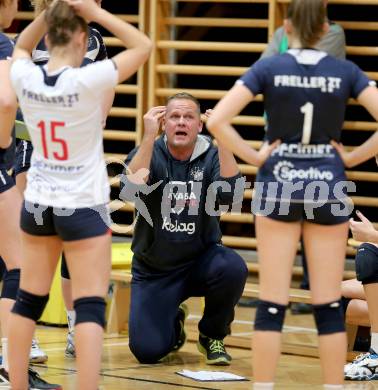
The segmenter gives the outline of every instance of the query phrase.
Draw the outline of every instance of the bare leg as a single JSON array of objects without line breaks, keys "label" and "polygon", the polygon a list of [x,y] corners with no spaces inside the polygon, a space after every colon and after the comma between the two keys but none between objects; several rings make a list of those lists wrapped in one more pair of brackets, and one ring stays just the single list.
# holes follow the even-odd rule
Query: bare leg
[{"label": "bare leg", "polygon": [[[301,227],[300,223],[289,223],[277,221],[266,217],[256,216],[256,234],[258,242],[259,272],[260,299],[284,305],[287,305],[293,264],[301,232]],[[281,347],[281,333],[269,331],[255,331],[253,337],[252,345],[253,353],[253,372],[255,382],[274,382],[275,373],[280,355]]]},{"label": "bare leg", "polygon": [[365,291],[368,308],[368,313],[370,320],[371,328],[371,332],[378,333],[378,309],[377,305],[378,287],[378,283],[374,283],[370,284],[366,284],[363,286]]},{"label": "bare leg", "polygon": [[[22,199],[15,186],[0,194],[0,221],[6,221],[6,223],[0,222],[0,253],[5,263],[7,270],[19,269],[22,260],[21,235],[19,223]],[[0,301],[0,310],[1,332],[4,344],[3,359],[3,366],[8,369],[7,351],[8,325],[10,312],[16,300],[7,298],[2,298]]]},{"label": "bare leg", "polygon": [[[303,234],[308,262],[309,268],[311,292],[313,304],[321,304],[328,303],[339,300],[341,296],[341,285],[346,253],[346,248],[348,229],[348,224],[346,223],[331,226],[308,223],[304,223],[303,228]],[[342,384],[344,380],[343,368],[345,363],[347,346],[347,342],[345,332],[339,332],[336,333],[319,336],[319,350],[323,376],[323,383],[331,385],[335,385]]]},{"label": "bare leg", "polygon": [[[111,236],[107,234],[102,236],[87,239],[69,242],[64,242],[64,249],[69,267],[72,281],[72,294],[74,300],[84,297],[105,297],[108,288],[111,266]],[[98,387],[103,337],[103,328],[98,324],[91,322],[79,323],[75,328],[75,340],[77,355],[78,379],[77,387],[81,390],[92,390]]]},{"label": "bare leg", "polygon": [[[45,296],[49,292],[61,249],[61,241],[55,236],[32,236],[23,232],[22,237],[24,252],[24,258],[21,275],[20,288],[30,293],[41,296]],[[29,319],[16,314],[11,313],[9,324],[9,350],[10,376],[13,389],[28,389],[28,377],[29,355],[31,343],[35,328],[35,322]]]},{"label": "bare leg", "polygon": [[72,289],[72,284],[70,279],[67,279],[62,277],[61,279],[62,293],[65,306],[66,310],[68,311],[72,311],[73,309]]},{"label": "bare leg", "polygon": [[16,177],[16,184],[17,188],[20,192],[23,198],[23,194],[25,190],[26,186],[26,178],[27,172],[20,172]]},{"label": "bare leg", "polygon": [[342,282],[341,287],[341,293],[343,297],[349,298],[353,299],[366,300],[366,296],[365,293],[364,288],[361,282],[356,279],[349,279],[351,280],[346,280]]}]

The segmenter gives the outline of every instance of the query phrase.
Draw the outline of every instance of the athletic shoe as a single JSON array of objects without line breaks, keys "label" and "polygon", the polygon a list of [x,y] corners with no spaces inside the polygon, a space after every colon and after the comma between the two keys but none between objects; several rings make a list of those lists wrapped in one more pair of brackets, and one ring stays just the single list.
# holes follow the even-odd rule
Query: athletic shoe
[{"label": "athletic shoe", "polygon": [[[61,386],[57,384],[51,384],[42,379],[37,372],[29,368],[28,372],[29,380],[29,390],[62,390]],[[4,368],[0,368],[0,388],[5,388],[10,389],[9,374]]]},{"label": "athletic shoe", "polygon": [[182,348],[186,341],[187,337],[184,326],[185,325],[185,321],[188,316],[189,312],[187,305],[183,303],[179,307],[178,311],[178,315],[180,326],[180,333],[179,337],[175,346],[173,347],[172,352],[176,352],[180,350]]},{"label": "athletic shoe", "polygon": [[354,365],[359,363],[359,362],[363,360],[370,355],[370,352],[366,352],[368,353],[362,353],[356,356],[353,361],[344,365],[344,375],[349,371],[350,367]]},{"label": "athletic shoe", "polygon": [[8,374],[6,370],[2,367],[0,369],[0,388],[5,388],[10,389],[9,375]]},{"label": "athletic shoe", "polygon": [[65,352],[65,356],[68,358],[74,358],[76,357],[76,353],[74,341],[74,333],[72,332],[68,332],[67,337],[67,342]]},{"label": "athletic shoe", "polygon": [[347,364],[344,368],[344,376],[346,380],[367,381],[378,379],[378,354],[374,350],[370,349],[366,354],[362,354],[356,357],[352,363]]},{"label": "athletic shoe", "polygon": [[45,363],[48,359],[48,357],[46,353],[40,348],[37,340],[33,338],[32,343],[29,357],[29,361],[32,363]]},{"label": "athletic shoe", "polygon": [[223,365],[221,366],[229,365],[232,359],[230,355],[226,351],[223,340],[219,340],[210,338],[200,334],[198,344],[197,342],[197,347],[200,352],[205,355],[206,359],[206,363],[210,365]]},{"label": "athletic shoe", "polygon": [[38,373],[32,369],[30,368],[28,369],[29,383],[29,389],[32,390],[62,390],[62,387],[58,384],[53,384],[49,383],[40,377]]}]

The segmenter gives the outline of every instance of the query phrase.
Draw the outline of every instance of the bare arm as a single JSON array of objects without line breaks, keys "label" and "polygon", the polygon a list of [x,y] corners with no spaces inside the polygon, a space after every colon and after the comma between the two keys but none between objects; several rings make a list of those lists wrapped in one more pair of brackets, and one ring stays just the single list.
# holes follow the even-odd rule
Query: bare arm
[{"label": "bare arm", "polygon": [[[346,152],[341,145],[333,141],[332,144],[339,153],[344,162],[345,166],[349,167],[353,167],[373,157],[378,154],[378,132],[376,131],[370,138],[361,145],[356,148],[351,152]],[[374,87],[370,86],[366,88],[362,92],[358,97],[358,102],[367,109],[368,112],[373,116],[376,121],[378,121],[378,89]]]},{"label": "bare arm", "polygon": [[144,116],[144,135],[140,146],[137,152],[128,165],[128,180],[136,184],[142,184],[148,182],[148,175],[142,178],[138,175],[134,174],[141,170],[141,172],[149,172],[153,150],[155,139],[159,130],[161,120],[166,111],[166,106],[158,106],[150,109]]},{"label": "bare arm", "polygon": [[15,60],[21,58],[31,58],[31,54],[33,49],[35,48],[46,32],[45,15],[44,11],[36,17],[22,32],[17,40],[16,45],[14,49],[12,59]]},{"label": "bare arm", "polygon": [[278,145],[278,141],[270,145],[266,145],[258,152],[249,146],[245,140],[240,136],[231,124],[232,119],[242,111],[242,110],[254,97],[248,88],[243,85],[235,85],[222,99],[216,106],[212,114],[207,123],[207,127],[220,144],[227,145],[227,148],[233,153],[245,161],[256,166],[261,166],[269,156],[273,149]]},{"label": "bare arm", "polygon": [[378,244],[378,231],[374,227],[372,223],[360,212],[356,211],[357,216],[360,218],[360,221],[355,221],[354,219],[350,219],[350,227],[353,237],[357,241],[364,242],[368,242]]},{"label": "bare arm", "polygon": [[115,91],[114,89],[110,89],[110,90],[105,91],[102,104],[103,125],[103,126],[105,129],[107,117],[112,107],[115,95]]},{"label": "bare arm", "polygon": [[152,44],[149,38],[144,34],[130,24],[123,21],[105,10],[100,8],[93,0],[64,0],[75,9],[78,14],[87,20],[96,22],[108,30],[114,35],[119,38],[127,49],[118,54],[112,58],[118,68],[119,78],[119,82],[124,81],[137,71],[138,68],[147,60],[152,49]]},{"label": "bare arm", "polygon": [[1,86],[0,103],[0,147],[4,149],[10,145],[11,141],[11,135],[16,115],[17,103],[16,96],[10,82],[9,76],[10,70],[10,61],[6,60],[0,60],[0,82]]},{"label": "bare arm", "polygon": [[[225,178],[230,177],[234,177],[240,172],[233,154],[222,144],[218,142],[218,153],[220,168],[220,176]],[[211,115],[213,110],[208,108],[203,116],[203,121],[206,123],[208,119]]]}]

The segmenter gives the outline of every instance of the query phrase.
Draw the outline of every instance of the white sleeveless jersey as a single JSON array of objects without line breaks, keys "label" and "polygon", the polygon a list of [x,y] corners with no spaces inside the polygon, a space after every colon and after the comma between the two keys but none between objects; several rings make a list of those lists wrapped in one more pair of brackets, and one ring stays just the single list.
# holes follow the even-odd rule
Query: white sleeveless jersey
[{"label": "white sleeveless jersey", "polygon": [[83,208],[108,203],[110,188],[103,154],[102,99],[104,92],[115,87],[118,81],[118,72],[113,61],[107,60],[94,63],[81,68],[66,67],[47,75],[47,68],[38,66],[28,59],[19,59],[11,66],[11,77],[34,148],[31,161],[31,166],[27,174],[27,185],[24,196],[27,201],[47,206],[67,208]]}]

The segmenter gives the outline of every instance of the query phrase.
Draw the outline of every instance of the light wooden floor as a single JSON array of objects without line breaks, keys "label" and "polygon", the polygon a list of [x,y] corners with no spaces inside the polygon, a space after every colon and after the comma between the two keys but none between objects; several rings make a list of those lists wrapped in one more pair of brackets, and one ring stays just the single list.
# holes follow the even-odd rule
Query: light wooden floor
[{"label": "light wooden floor", "polygon": [[[188,342],[178,354],[168,363],[156,365],[140,365],[133,357],[128,347],[128,337],[124,336],[107,336],[104,341],[104,351],[103,355],[101,389],[111,390],[128,389],[139,390],[144,389],[153,390],[186,389],[252,389],[252,382],[198,382],[178,376],[175,372],[183,369],[196,370],[210,370],[215,368],[206,365],[194,342]],[[39,326],[37,332],[41,347],[49,354],[49,360],[47,365],[38,365],[34,366],[43,377],[52,382],[61,384],[65,390],[75,389],[75,361],[64,357],[66,329]],[[319,362],[318,358],[303,357],[291,355],[284,355],[281,359],[277,377],[277,389],[322,389],[321,383]],[[316,346],[316,333],[311,315],[291,316],[289,312],[285,324],[285,341],[310,346]],[[252,350],[236,348],[228,348],[228,352],[232,355],[233,359],[232,365],[222,370],[237,374],[252,379],[251,364]],[[254,316],[254,309],[244,308],[237,308],[236,319],[233,326],[233,334],[242,337],[251,335],[252,325],[251,321]],[[201,311],[198,299],[190,299],[189,304],[191,314],[187,322],[187,329],[194,333]],[[355,389],[378,389],[378,380],[376,383],[362,383],[346,382],[346,389],[350,390]]]}]

